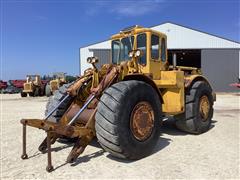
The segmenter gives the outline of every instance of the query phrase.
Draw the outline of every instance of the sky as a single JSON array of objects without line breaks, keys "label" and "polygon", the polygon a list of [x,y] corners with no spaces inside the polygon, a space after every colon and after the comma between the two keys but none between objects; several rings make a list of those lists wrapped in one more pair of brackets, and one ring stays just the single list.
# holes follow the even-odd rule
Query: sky
[{"label": "sky", "polygon": [[65,72],[72,75],[78,75],[79,71],[79,48],[93,43],[108,39],[114,34],[126,27],[137,24],[145,27],[149,27],[166,22],[171,22],[196,29],[230,39],[236,41],[240,41],[240,0],[153,0],[143,1],[129,0],[117,0],[119,1],[110,0],[95,1],[79,0],[0,0],[0,26],[1,32],[0,39],[1,75],[0,79],[8,80],[11,79],[24,79],[27,74],[50,74],[53,72]]}]

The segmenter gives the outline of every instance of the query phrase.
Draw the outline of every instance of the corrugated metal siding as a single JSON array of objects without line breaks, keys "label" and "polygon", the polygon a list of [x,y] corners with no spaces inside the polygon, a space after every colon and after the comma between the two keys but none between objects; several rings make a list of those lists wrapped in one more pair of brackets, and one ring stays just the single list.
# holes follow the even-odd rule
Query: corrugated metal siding
[{"label": "corrugated metal siding", "polygon": [[223,48],[229,48],[233,49],[236,48],[240,48],[240,44],[232,41],[221,38],[211,35],[198,31],[183,27],[175,24],[169,23],[167,23],[151,28],[157,31],[159,31],[166,34],[168,38],[167,42],[168,44],[168,48],[171,49],[194,49]]},{"label": "corrugated metal siding", "polygon": [[101,65],[110,63],[111,61],[111,50],[109,49],[92,49],[94,50],[89,50],[93,52],[93,56],[96,57],[100,58],[99,59],[99,63],[97,63],[97,66],[98,68],[102,66]]},{"label": "corrugated metal siding", "polygon": [[93,52],[90,52],[88,48],[81,48],[80,51],[80,74],[82,75],[86,69],[92,67],[91,64],[87,63],[87,61],[86,61],[88,57],[92,57],[93,56]]},{"label": "corrugated metal siding", "polygon": [[93,55],[93,51],[89,51],[95,49],[110,49],[111,45],[110,46],[110,41],[105,41],[103,42],[89,46],[88,47],[80,48],[80,74],[84,74],[82,73],[88,68],[92,66],[86,62],[88,61],[86,61],[88,57],[92,57]]},{"label": "corrugated metal siding", "polygon": [[239,74],[239,58],[240,51],[238,50],[231,50],[233,49],[225,50],[214,50],[208,49],[210,50],[202,50],[201,54],[202,58],[202,69],[203,73],[208,79],[216,92],[230,92],[239,91],[239,89],[238,88],[230,87],[229,84],[236,82],[237,82]]}]

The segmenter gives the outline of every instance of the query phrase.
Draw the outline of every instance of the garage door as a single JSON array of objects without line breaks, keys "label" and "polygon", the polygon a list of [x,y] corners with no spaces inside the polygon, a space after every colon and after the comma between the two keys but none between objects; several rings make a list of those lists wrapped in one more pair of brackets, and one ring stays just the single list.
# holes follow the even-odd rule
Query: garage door
[{"label": "garage door", "polygon": [[168,60],[171,65],[172,65],[172,57],[173,53],[176,53],[177,57],[177,65],[180,66],[194,67],[201,68],[201,50],[196,49],[192,50],[178,49],[180,50],[168,50]]}]

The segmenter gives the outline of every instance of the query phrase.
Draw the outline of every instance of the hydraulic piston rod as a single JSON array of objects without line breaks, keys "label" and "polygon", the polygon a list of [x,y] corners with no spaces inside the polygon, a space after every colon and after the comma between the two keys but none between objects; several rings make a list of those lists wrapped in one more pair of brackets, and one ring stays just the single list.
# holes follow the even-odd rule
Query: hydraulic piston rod
[{"label": "hydraulic piston rod", "polygon": [[91,95],[89,99],[78,112],[71,120],[68,124],[68,125],[72,125],[77,119],[79,116],[84,110],[91,102],[95,97],[95,95]]}]

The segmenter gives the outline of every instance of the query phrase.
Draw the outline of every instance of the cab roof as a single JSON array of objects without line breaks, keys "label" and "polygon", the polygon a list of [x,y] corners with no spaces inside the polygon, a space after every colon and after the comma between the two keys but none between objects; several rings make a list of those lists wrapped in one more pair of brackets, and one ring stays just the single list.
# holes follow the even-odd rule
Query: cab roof
[{"label": "cab roof", "polygon": [[121,38],[131,35],[138,34],[146,32],[152,32],[161,36],[167,37],[166,36],[165,34],[158,31],[153,30],[149,28],[145,28],[141,26],[137,25],[133,25],[135,26],[132,26],[125,28],[119,32],[119,33],[112,36],[111,37],[112,40]]}]

